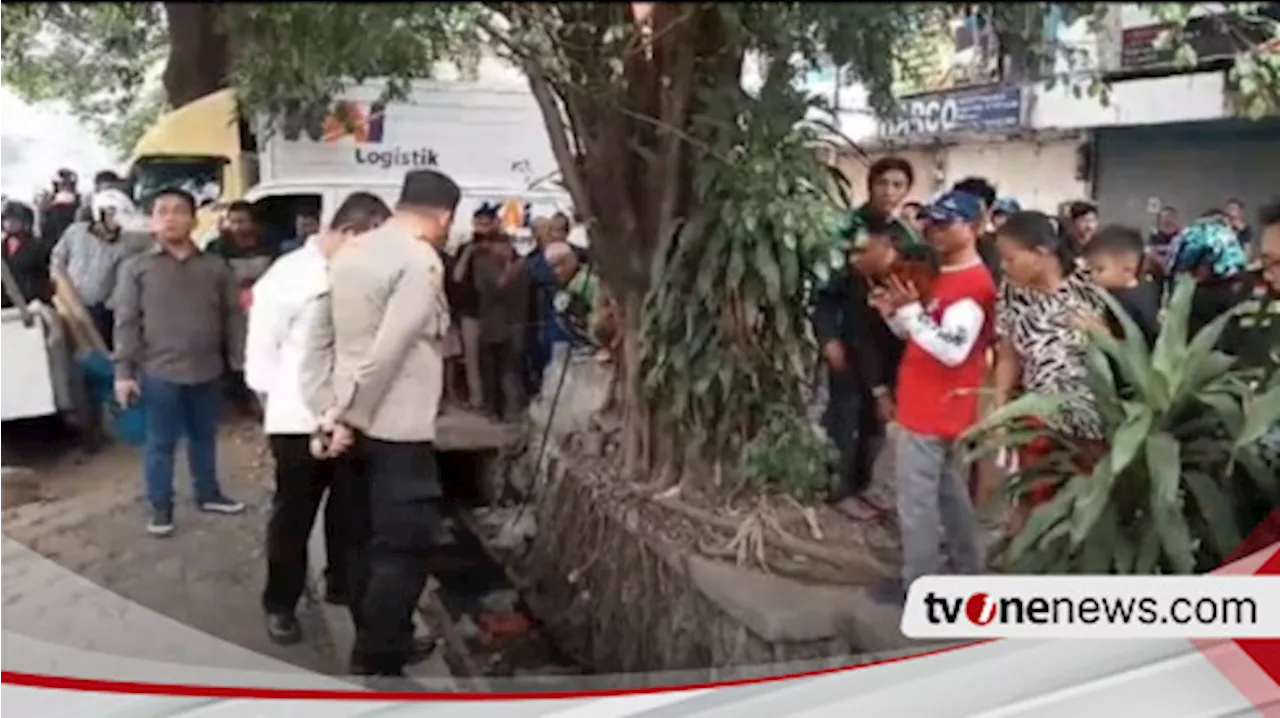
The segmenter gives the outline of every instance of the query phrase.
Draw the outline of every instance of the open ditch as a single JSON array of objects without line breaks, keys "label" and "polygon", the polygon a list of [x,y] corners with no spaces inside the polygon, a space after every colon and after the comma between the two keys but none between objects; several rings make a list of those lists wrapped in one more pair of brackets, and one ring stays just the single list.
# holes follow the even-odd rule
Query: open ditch
[{"label": "open ditch", "polygon": [[491,452],[465,451],[444,451],[438,455],[452,540],[433,556],[431,570],[438,586],[426,612],[428,623],[445,638],[445,658],[455,676],[465,679],[512,678],[589,674],[589,670],[573,662],[558,648],[527,605],[512,576],[503,548],[531,537],[526,534],[512,537],[530,526],[531,516],[520,516],[520,508],[491,506],[483,489],[483,473],[492,456]]}]

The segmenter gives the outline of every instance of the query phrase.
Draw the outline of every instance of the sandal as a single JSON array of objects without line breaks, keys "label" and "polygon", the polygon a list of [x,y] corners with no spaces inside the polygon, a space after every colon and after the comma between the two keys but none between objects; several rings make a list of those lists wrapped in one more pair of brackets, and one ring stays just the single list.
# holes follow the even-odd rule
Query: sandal
[{"label": "sandal", "polygon": [[852,496],[843,499],[836,503],[835,508],[849,519],[856,521],[867,521],[877,519],[887,511],[862,496]]}]

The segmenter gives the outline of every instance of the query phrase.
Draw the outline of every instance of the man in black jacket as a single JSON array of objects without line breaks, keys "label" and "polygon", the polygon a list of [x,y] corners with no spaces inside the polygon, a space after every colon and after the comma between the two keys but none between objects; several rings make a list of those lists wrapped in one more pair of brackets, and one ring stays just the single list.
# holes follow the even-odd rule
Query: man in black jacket
[{"label": "man in black jacket", "polygon": [[872,284],[885,275],[908,249],[892,218],[874,211],[855,212],[845,233],[850,245],[847,265],[838,269],[828,284],[816,295],[812,321],[827,369],[830,400],[822,423],[840,454],[837,488],[833,497],[843,512],[856,519],[869,519],[886,510],[865,497],[877,456],[894,413],[893,397],[898,365],[905,346],[868,302]]},{"label": "man in black jacket", "polygon": [[[24,204],[17,202],[7,202],[3,207],[3,238],[4,260],[8,265],[22,298],[28,302],[37,299],[47,303],[52,297],[52,286],[49,273],[50,246],[37,237],[34,230],[35,218],[33,210]],[[2,295],[5,308],[12,304],[7,292]]]}]

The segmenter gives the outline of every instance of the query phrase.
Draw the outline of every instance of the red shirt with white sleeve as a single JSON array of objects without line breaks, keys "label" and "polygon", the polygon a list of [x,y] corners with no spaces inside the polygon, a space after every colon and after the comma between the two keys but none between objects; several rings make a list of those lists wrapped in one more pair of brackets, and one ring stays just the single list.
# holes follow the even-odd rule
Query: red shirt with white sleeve
[{"label": "red shirt with white sleeve", "polygon": [[897,393],[897,420],[903,428],[914,433],[949,440],[956,439],[976,422],[978,413],[978,391],[982,388],[986,372],[986,351],[992,342],[996,288],[992,277],[979,258],[969,264],[942,268],[925,300],[901,307],[895,314],[892,323],[894,330],[908,340],[900,366]]}]

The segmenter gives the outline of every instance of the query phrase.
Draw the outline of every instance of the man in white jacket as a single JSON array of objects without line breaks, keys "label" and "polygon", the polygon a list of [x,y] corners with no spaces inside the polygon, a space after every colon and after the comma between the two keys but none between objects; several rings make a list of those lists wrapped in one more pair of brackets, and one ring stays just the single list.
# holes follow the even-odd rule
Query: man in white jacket
[{"label": "man in white jacket", "polygon": [[360,520],[351,482],[359,479],[354,457],[313,456],[312,440],[319,422],[304,400],[302,373],[308,331],[320,298],[328,289],[328,260],[348,238],[374,229],[390,216],[390,209],[377,197],[367,193],[352,193],[339,209],[329,229],[308,238],[301,248],[278,259],[253,287],[253,300],[248,319],[245,372],[247,386],[264,398],[264,428],[275,463],[276,488],[267,530],[268,576],[262,599],[269,637],[278,644],[297,643],[303,636],[294,612],[306,582],[308,537],[320,504],[328,490],[324,519],[328,562],[326,570],[326,602],[347,605],[352,522]]}]

